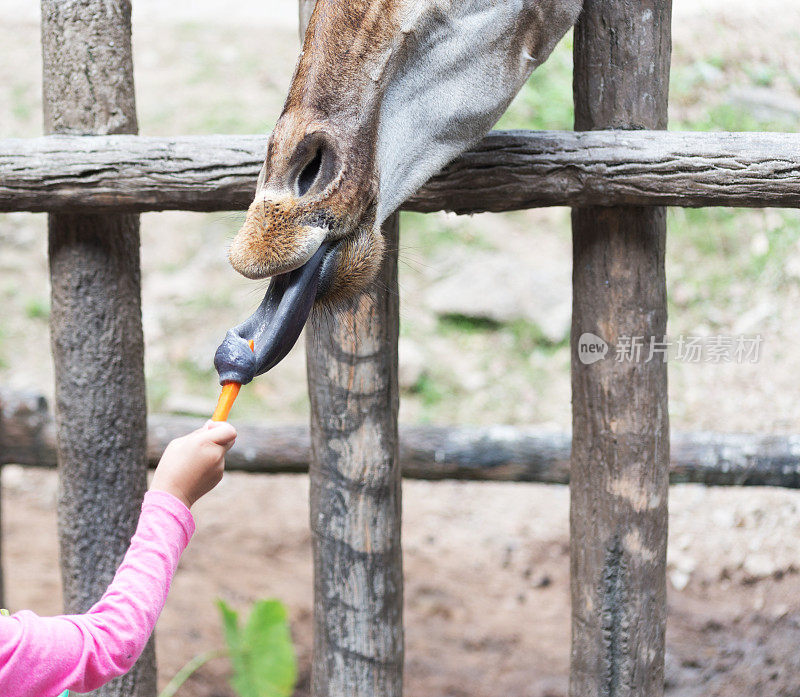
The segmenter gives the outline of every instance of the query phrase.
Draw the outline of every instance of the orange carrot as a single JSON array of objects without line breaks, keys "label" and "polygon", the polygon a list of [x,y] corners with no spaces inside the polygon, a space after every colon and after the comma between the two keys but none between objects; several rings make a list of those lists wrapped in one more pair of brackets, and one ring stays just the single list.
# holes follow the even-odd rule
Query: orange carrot
[{"label": "orange carrot", "polygon": [[[232,407],[242,385],[236,382],[230,382],[224,384],[215,410],[211,418],[212,421],[226,421],[230,413]],[[254,341],[250,339],[249,344],[251,351],[254,351]]]}]

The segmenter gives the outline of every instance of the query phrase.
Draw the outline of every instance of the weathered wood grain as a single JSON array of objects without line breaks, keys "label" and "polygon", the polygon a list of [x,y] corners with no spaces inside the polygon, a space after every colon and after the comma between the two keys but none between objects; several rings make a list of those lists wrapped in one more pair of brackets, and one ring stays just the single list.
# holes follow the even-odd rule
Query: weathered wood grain
[{"label": "weathered wood grain", "polygon": [[[404,209],[420,211],[453,210],[460,213],[512,210],[544,206],[630,205],[784,207],[800,207],[800,133],[720,133],[600,130],[584,132],[497,131],[490,134],[472,150],[456,160],[404,204]],[[267,136],[216,136],[150,137],[118,135],[93,137],[55,136],[27,139],[0,139],[0,211],[129,212],[168,210],[214,211],[246,209],[252,199],[256,179],[265,155]]]},{"label": "weathered wood grain", "polygon": [[[146,485],[146,414],[141,307],[138,215],[127,214],[60,213],[49,216],[49,252],[52,308],[50,318],[51,340],[55,367],[59,473],[59,531],[64,598],[67,613],[84,613],[103,595],[124,555],[135,530]],[[129,0],[41,0],[45,131],[65,134],[131,134],[137,131],[131,47],[131,8]],[[152,639],[131,671],[94,692],[101,697],[154,697],[156,693],[155,651]]]},{"label": "weathered wood grain", "polygon": [[314,317],[307,336],[308,381],[311,404],[311,523],[314,559],[314,653],[312,671],[312,696],[316,697],[401,697],[403,662],[403,582],[400,532],[401,496],[397,422],[398,405],[397,352],[399,309],[397,278],[398,215],[393,215],[383,226],[388,252],[372,291],[357,297],[331,317],[320,313]]},{"label": "weathered wood grain", "polygon": [[[399,215],[393,215],[382,225],[387,252],[372,291],[355,298],[333,315],[317,311],[306,334],[307,368],[311,413],[310,517],[314,568],[314,641],[311,682],[311,697],[402,697],[404,653],[402,548],[401,543],[401,477],[398,449],[398,364],[399,302],[397,272],[399,237]],[[300,33],[303,37],[316,0],[299,0]]]},{"label": "weathered wood grain", "polygon": [[[466,426],[428,426],[400,425],[399,430],[399,457],[403,477],[412,479],[529,482],[567,484],[569,479],[571,437],[566,433],[532,427],[496,425],[482,427]],[[756,434],[672,431],[670,481],[674,483],[697,483],[722,486],[767,486],[800,488],[800,435]],[[55,425],[42,396],[0,390],[0,465],[17,464],[51,469],[56,466]],[[310,438],[308,425],[266,425],[254,423],[236,423],[239,434],[236,447],[225,457],[227,470],[266,474],[308,472],[310,458]],[[148,420],[148,460],[154,468],[169,441],[201,426],[204,419],[169,415],[153,415]]]},{"label": "weathered wood grain", "polygon": [[190,136],[178,138],[154,138],[124,135],[88,137],[55,135],[27,140],[15,139],[0,141],[0,206],[3,210],[127,212],[176,209],[201,211],[246,209],[252,200],[256,180],[266,152],[267,136]]},{"label": "weathered wood grain", "polygon": [[[666,611],[666,562],[669,441],[666,362],[618,361],[611,358],[584,365],[577,351],[584,331],[603,337],[613,350],[621,336],[638,336],[663,342],[667,320],[664,260],[666,233],[665,208],[605,207],[573,208],[572,412],[573,416],[570,521],[572,633],[569,690],[571,697],[659,697],[663,696]],[[670,55],[671,0],[620,2],[616,0],[586,0],[575,33],[574,58],[575,129],[666,129]]]}]

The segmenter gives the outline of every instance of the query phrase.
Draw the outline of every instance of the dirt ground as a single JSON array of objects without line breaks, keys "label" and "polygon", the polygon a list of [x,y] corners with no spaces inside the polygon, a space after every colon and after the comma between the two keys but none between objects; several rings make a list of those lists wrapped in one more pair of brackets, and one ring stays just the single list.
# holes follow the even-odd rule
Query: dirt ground
[{"label": "dirt ground", "polygon": [[[569,644],[567,488],[541,485],[404,482],[406,696],[420,697],[559,697],[566,694]],[[404,422],[545,424],[564,429],[569,426],[569,350],[565,338],[542,345],[524,324],[497,327],[443,322],[430,303],[437,284],[479,255],[492,254],[530,275],[548,275],[551,294],[568,299],[571,256],[567,209],[552,209],[458,219],[445,215],[404,217],[401,251],[401,370],[410,377],[403,384],[401,418]],[[669,697],[799,696],[800,687],[800,494],[770,489],[727,490],[688,485],[671,488],[667,689]],[[729,219],[703,210],[695,217],[672,211],[667,255],[671,334],[764,334],[764,358],[754,365],[670,365],[670,417],[674,428],[762,432],[800,432],[800,401],[796,399],[800,288],[800,218],[769,210],[734,212]],[[134,1],[134,45],[140,130],[147,135],[267,132],[280,110],[298,48],[294,0],[240,0],[221,11],[217,0],[176,3]],[[302,667],[298,695],[307,695],[311,642],[311,568],[306,477],[231,475],[197,507],[198,532],[182,562],[156,636],[162,686],[189,658],[222,644],[214,598],[222,597],[244,613],[255,600],[275,596],[287,604]],[[250,312],[262,289],[232,273],[225,260],[225,247],[239,224],[240,214],[163,213],[142,215],[144,321],[149,402],[152,411],[207,414],[217,389],[209,359],[226,328]],[[726,128],[742,108],[792,126],[800,122],[800,7],[795,0],[676,0],[671,121],[687,128]],[[0,384],[53,394],[47,320],[49,309],[44,215],[0,215]],[[8,467],[2,473],[3,553],[9,606],[51,614],[62,609],[58,577],[54,474]],[[38,4],[29,0],[0,0],[0,137],[41,134]],[[299,422],[307,417],[303,347],[240,397],[237,416]],[[180,697],[232,697],[224,659],[208,664],[179,692]],[[550,81],[545,106],[570,90],[568,66]],[[570,128],[570,113],[561,121],[536,122],[538,128]],[[10,351],[24,341],[26,352]]]},{"label": "dirt ground", "polygon": [[[569,645],[568,537],[568,492],[566,487],[522,484],[406,482],[403,494],[406,606],[406,694],[410,697],[559,697],[566,695]],[[671,489],[670,517],[667,694],[671,697],[797,696],[800,692],[800,499],[794,492],[764,489],[742,491],[683,485]],[[274,596],[287,603],[302,669],[298,695],[307,695],[311,640],[311,566],[306,477],[295,476],[263,477],[230,473],[216,491],[197,505],[198,531],[182,561],[156,635],[162,685],[192,656],[222,644],[214,599],[220,596],[244,612],[256,600]],[[10,467],[3,474],[4,547],[10,605],[56,614],[60,609],[54,506],[57,482],[53,474]],[[187,697],[234,697],[226,681],[226,661],[207,664],[180,692]]]}]

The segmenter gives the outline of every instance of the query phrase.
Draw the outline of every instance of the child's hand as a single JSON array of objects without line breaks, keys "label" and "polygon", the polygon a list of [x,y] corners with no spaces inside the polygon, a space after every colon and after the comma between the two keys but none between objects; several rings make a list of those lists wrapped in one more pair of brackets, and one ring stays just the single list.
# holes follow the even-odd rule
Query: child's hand
[{"label": "child's hand", "polygon": [[150,490],[160,490],[171,494],[180,500],[189,508],[201,497],[215,487],[222,479],[225,464],[224,455],[234,444],[237,434],[235,428],[227,422],[207,422],[204,427],[172,441],[167,446],[156,470],[150,486]]}]

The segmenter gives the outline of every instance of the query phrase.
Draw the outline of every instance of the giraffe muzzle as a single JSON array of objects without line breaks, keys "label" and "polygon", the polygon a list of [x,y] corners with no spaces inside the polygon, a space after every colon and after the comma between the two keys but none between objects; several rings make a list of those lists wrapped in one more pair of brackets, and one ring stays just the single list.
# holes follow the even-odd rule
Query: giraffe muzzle
[{"label": "giraffe muzzle", "polygon": [[[256,376],[265,373],[286,357],[298,339],[312,310],[315,300],[327,292],[333,277],[333,260],[336,243],[324,242],[307,262],[295,270],[273,277],[262,302],[254,313],[242,323],[229,330],[215,354],[214,363],[221,384],[232,382],[247,384]],[[254,341],[254,349],[250,351],[249,340]]]}]

